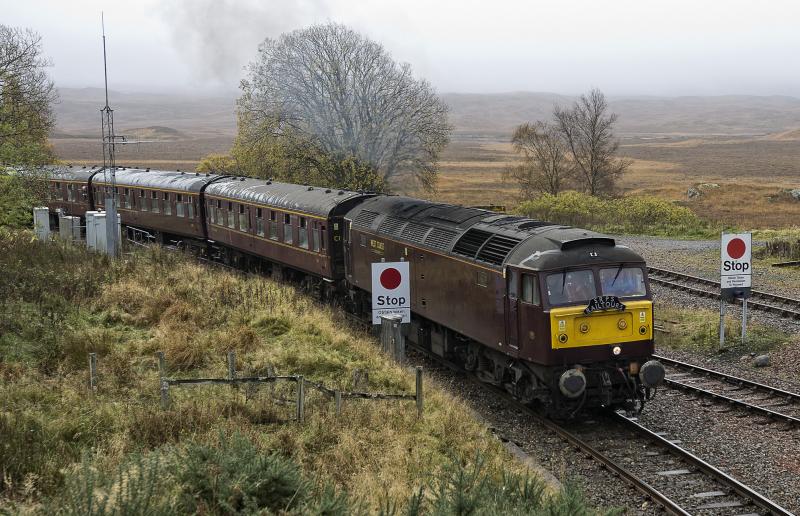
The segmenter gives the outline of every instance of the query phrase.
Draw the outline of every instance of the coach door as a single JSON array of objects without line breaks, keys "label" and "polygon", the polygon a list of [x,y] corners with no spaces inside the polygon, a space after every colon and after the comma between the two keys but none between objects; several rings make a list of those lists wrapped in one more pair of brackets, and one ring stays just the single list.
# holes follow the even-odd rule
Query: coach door
[{"label": "coach door", "polygon": [[518,348],[519,336],[519,283],[520,275],[518,270],[507,268],[507,290],[505,312],[506,342],[505,343],[510,349],[510,354],[515,355]]}]

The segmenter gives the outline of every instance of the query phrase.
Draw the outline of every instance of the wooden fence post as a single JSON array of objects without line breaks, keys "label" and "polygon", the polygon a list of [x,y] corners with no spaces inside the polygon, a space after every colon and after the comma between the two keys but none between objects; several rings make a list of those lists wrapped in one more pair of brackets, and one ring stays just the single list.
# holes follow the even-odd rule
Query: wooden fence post
[{"label": "wooden fence post", "polygon": [[227,356],[228,375],[228,379],[233,380],[236,376],[236,359],[234,351],[228,351]]},{"label": "wooden fence post", "polygon": [[162,410],[167,410],[170,406],[169,383],[163,378],[160,385],[161,405]]},{"label": "wooden fence post", "polygon": [[304,414],[305,392],[305,384],[304,377],[300,374],[297,378],[297,411],[296,418],[299,423],[304,422]]},{"label": "wooden fence post", "polygon": [[158,358],[158,363],[159,379],[162,380],[166,375],[165,353],[162,351],[157,351],[156,354]]},{"label": "wooden fence post", "polygon": [[341,391],[335,389],[334,394],[335,412],[336,416],[339,416],[341,412],[341,404],[342,400]]},{"label": "wooden fence post", "polygon": [[91,392],[95,392],[97,388],[97,374],[96,370],[97,362],[97,357],[96,353],[89,353],[89,384]]},{"label": "wooden fence post", "polygon": [[423,368],[420,366],[416,366],[416,403],[417,407],[418,417],[421,418],[423,414],[423,374],[422,376]]}]

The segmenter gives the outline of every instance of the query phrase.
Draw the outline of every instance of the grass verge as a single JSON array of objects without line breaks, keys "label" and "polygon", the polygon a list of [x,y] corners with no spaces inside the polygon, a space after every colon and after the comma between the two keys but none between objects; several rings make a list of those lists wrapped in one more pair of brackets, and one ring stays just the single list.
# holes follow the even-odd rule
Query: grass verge
[{"label": "grass verge", "polygon": [[[170,377],[226,376],[225,351],[236,350],[239,370],[254,374],[298,374],[331,387],[346,388],[353,368],[369,370],[371,391],[414,392],[411,374],[382,357],[370,336],[354,332],[334,311],[318,305],[287,287],[259,277],[244,277],[199,266],[181,256],[158,249],[144,250],[116,261],[68,245],[37,243],[30,232],[0,230],[0,405],[0,512],[81,514],[254,513],[325,514],[375,513],[458,514],[583,514],[591,512],[573,486],[551,494],[537,478],[529,476],[459,401],[427,382],[425,418],[418,420],[412,403],[346,401],[342,417],[334,417],[330,401],[308,396],[306,424],[289,423],[291,391],[214,386],[174,390],[171,409],[160,410],[156,350],[165,350]],[[92,396],[87,389],[87,355],[98,353],[99,390]]]},{"label": "grass verge", "polygon": [[[657,333],[657,347],[666,347],[677,350],[686,351],[707,355],[719,355],[720,348],[719,335],[719,311],[694,308],[681,308],[659,305],[656,318],[666,322],[666,327],[671,333]],[[736,359],[748,353],[763,354],[790,345],[796,337],[782,331],[760,324],[750,322],[748,326],[747,341],[743,346],[741,342],[741,319],[729,316],[726,319],[726,345],[723,355]]]}]

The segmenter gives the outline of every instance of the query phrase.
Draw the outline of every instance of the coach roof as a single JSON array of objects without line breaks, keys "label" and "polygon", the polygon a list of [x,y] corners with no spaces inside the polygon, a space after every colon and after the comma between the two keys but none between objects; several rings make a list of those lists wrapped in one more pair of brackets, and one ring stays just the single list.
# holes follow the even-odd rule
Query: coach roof
[{"label": "coach roof", "polygon": [[311,215],[327,216],[339,205],[348,200],[373,196],[352,191],[292,184],[260,179],[244,178],[228,178],[228,180],[212,184],[206,190],[206,195],[241,201],[254,204],[307,213]]},{"label": "coach roof", "polygon": [[[212,174],[208,175],[191,172],[169,171],[129,168],[116,168],[116,182],[118,186],[153,189],[174,190],[196,193],[200,191],[204,185],[224,177],[219,175]],[[93,183],[98,184],[108,184],[111,179],[110,175],[104,171],[94,176]]]}]

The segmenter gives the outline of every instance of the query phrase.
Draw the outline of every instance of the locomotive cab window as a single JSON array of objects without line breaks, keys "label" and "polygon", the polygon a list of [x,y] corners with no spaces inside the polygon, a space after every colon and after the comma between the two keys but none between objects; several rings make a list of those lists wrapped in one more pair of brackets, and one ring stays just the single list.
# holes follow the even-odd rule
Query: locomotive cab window
[{"label": "locomotive cab window", "polygon": [[546,283],[548,299],[551,305],[558,305],[572,303],[585,303],[597,296],[597,290],[595,284],[593,271],[589,270],[577,270],[547,275]]},{"label": "locomotive cab window", "polygon": [[642,269],[638,267],[625,267],[621,265],[620,266],[611,268],[605,268],[600,270],[600,278],[601,288],[603,295],[607,295],[621,297],[632,297],[643,296],[647,293]]},{"label": "locomotive cab window", "polygon": [[284,214],[284,227],[283,232],[284,242],[289,244],[293,243],[293,229],[291,223],[291,214]]},{"label": "locomotive cab window", "polygon": [[539,307],[541,300],[538,285],[538,276],[527,274],[523,274],[522,279],[522,301]]}]

